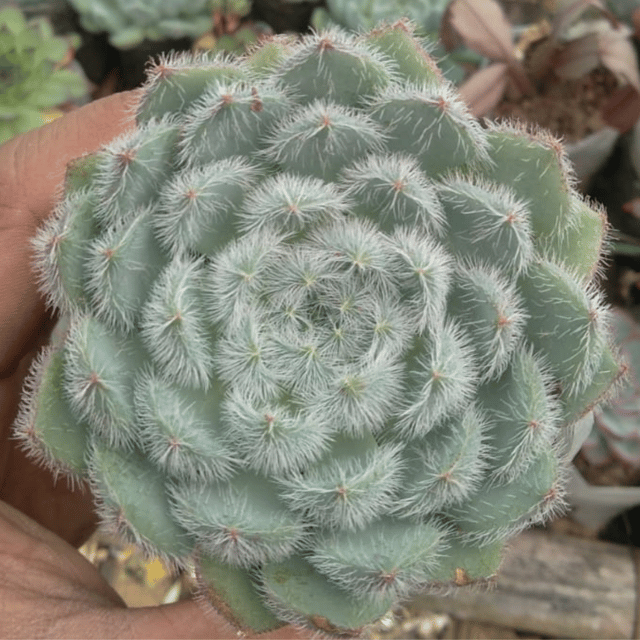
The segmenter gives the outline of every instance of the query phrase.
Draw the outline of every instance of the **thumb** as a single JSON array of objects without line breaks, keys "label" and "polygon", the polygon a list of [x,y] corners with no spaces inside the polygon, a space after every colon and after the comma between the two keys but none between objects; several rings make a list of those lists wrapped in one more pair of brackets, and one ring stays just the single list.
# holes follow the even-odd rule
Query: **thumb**
[{"label": "thumb", "polygon": [[70,545],[6,503],[0,501],[0,626],[0,638],[106,638],[139,640],[148,639],[226,639],[239,637],[288,640],[312,638],[312,631],[299,631],[289,625],[262,635],[241,634],[210,606],[203,602],[188,600],[169,605],[127,609],[124,602],[94,567]]},{"label": "thumb", "polygon": [[211,607],[193,600],[186,600],[174,604],[123,610],[113,610],[111,614],[120,618],[113,628],[121,628],[121,634],[116,637],[122,639],[126,638],[137,639],[150,638],[159,639],[197,639],[224,640],[239,637],[248,639],[252,638],[282,640],[311,638],[315,636],[311,630],[298,629],[288,625],[264,634],[254,635],[240,632],[228,622]]}]

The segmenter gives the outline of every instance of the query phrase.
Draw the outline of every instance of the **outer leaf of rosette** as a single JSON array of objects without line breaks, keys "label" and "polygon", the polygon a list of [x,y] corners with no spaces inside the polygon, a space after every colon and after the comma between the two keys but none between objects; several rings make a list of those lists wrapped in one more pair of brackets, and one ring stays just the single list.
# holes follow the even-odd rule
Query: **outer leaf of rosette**
[{"label": "outer leaf of rosette", "polygon": [[503,479],[513,478],[520,474],[537,454],[558,437],[558,403],[555,394],[551,393],[551,380],[547,375],[542,361],[524,347],[515,352],[508,367],[499,378],[488,382],[478,388],[478,401],[490,424],[489,437],[492,452],[491,463],[494,473]]},{"label": "outer leaf of rosette", "polygon": [[358,630],[382,617],[393,605],[393,598],[367,599],[359,599],[338,587],[318,572],[302,557],[292,556],[281,562],[265,564],[261,570],[263,589],[268,602],[278,617],[291,622],[304,624],[333,635],[358,635]]},{"label": "outer leaf of rosette", "polygon": [[533,264],[518,280],[518,290],[522,298],[526,312],[529,316],[525,333],[535,350],[545,358],[552,373],[571,394],[576,394],[587,388],[598,369],[607,340],[605,308],[596,292],[586,288],[575,276],[553,262],[543,260]]},{"label": "outer leaf of rosette", "polygon": [[572,192],[569,182],[569,168],[558,142],[550,138],[506,127],[496,128],[488,132],[489,153],[494,164],[485,167],[482,173],[489,179],[512,189],[517,197],[529,203],[530,218],[535,241],[543,252],[551,247],[546,246],[554,241],[555,236],[566,228],[572,212]]},{"label": "outer leaf of rosette", "polygon": [[98,158],[97,154],[93,153],[82,156],[71,161],[67,166],[65,177],[65,192],[67,195],[71,193],[91,186],[95,174],[96,174]]},{"label": "outer leaf of rosette", "polygon": [[343,106],[360,106],[369,98],[388,85],[391,79],[387,61],[373,48],[337,29],[319,34],[305,41],[304,45],[293,55],[284,60],[278,74],[283,85],[290,88],[296,101],[306,105],[320,98]]},{"label": "outer leaf of rosette", "polygon": [[571,198],[572,210],[563,233],[556,234],[546,240],[547,251],[570,271],[583,278],[586,283],[591,280],[600,266],[608,227],[606,214],[602,207],[586,201],[575,194]]},{"label": "outer leaf of rosette", "polygon": [[62,352],[48,348],[35,360],[25,384],[27,391],[16,422],[16,436],[29,454],[54,470],[69,474],[73,477],[84,477],[87,471],[86,460],[89,444],[89,428],[86,422],[78,419],[68,403],[63,389],[64,383],[64,356]]},{"label": "outer leaf of rosette", "polygon": [[168,117],[161,120],[154,120],[140,125],[138,129],[115,140],[98,154],[99,173],[96,174],[95,189],[100,198],[100,202],[96,207],[96,216],[104,228],[121,221],[129,222],[131,218],[131,213],[156,201],[161,187],[174,173],[176,144],[181,132],[177,124]]},{"label": "outer leaf of rosette", "polygon": [[184,112],[196,100],[204,93],[208,85],[217,81],[223,82],[241,80],[246,77],[245,71],[239,66],[223,60],[193,60],[192,64],[181,62],[179,57],[174,60],[161,61],[150,70],[146,87],[139,106],[137,117],[138,123],[144,123],[153,118],[160,118],[170,113],[177,114]]},{"label": "outer leaf of rosette", "polygon": [[459,536],[453,535],[447,540],[448,546],[444,549],[437,568],[432,577],[432,582],[440,584],[447,584],[454,583],[457,587],[488,579],[496,574],[501,563],[506,542],[498,540],[487,545],[483,545],[464,542]]},{"label": "outer leaf of rosette", "polygon": [[208,598],[216,609],[228,620],[241,630],[246,632],[261,633],[276,629],[284,624],[265,605],[252,579],[248,570],[226,564],[207,556],[203,556],[198,559],[197,571],[199,580]]},{"label": "outer leaf of rosette", "polygon": [[387,147],[390,152],[408,153],[417,159],[422,170],[430,177],[441,177],[453,171],[471,171],[482,167],[490,162],[488,153],[487,134],[470,115],[466,106],[453,87],[443,80],[438,82],[406,84],[401,86],[392,86],[381,92],[371,102],[370,116],[383,130]]},{"label": "outer leaf of rosette", "polygon": [[605,347],[598,368],[591,382],[587,387],[576,394],[570,394],[566,388],[562,390],[559,396],[563,424],[571,424],[590,411],[605,398],[624,373],[625,369],[621,364],[617,356],[610,347]]},{"label": "outer leaf of rosette", "polygon": [[234,156],[253,156],[267,145],[268,135],[274,127],[278,127],[287,116],[290,108],[290,102],[285,92],[269,79],[253,83],[231,82],[220,82],[208,85],[207,89],[201,98],[192,104],[184,119],[183,135],[180,143],[179,160],[187,167],[200,166]]},{"label": "outer leaf of rosette", "polygon": [[400,21],[387,28],[381,28],[372,31],[365,36],[366,41],[376,49],[392,60],[396,71],[403,80],[418,83],[438,81],[442,80],[442,75],[435,61],[419,44],[413,34],[410,25],[406,22]]},{"label": "outer leaf of rosette", "polygon": [[131,212],[131,218],[126,224],[122,223],[114,225],[92,241],[86,249],[86,256],[82,265],[86,270],[86,289],[89,293],[92,307],[97,316],[109,326],[128,331],[132,329],[139,316],[141,308],[155,279],[168,261],[168,257],[162,250],[155,236],[151,222],[157,215],[157,209],[152,206],[143,208],[136,212]]},{"label": "outer leaf of rosette", "polygon": [[87,271],[85,263],[88,253],[88,247],[98,234],[98,225],[95,219],[96,197],[89,189],[72,189],[58,205],[56,214],[47,220],[37,236],[37,248],[36,253],[42,289],[48,293],[51,302],[65,313],[87,309],[89,298],[86,288],[87,280]]},{"label": "outer leaf of rosette", "polygon": [[72,410],[91,425],[93,431],[114,446],[131,447],[136,438],[134,419],[133,383],[135,372],[146,360],[146,353],[136,334],[125,336],[111,331],[96,319],[87,316],[78,318],[72,323],[63,353],[65,361],[65,388]]},{"label": "outer leaf of rosette", "polygon": [[555,489],[560,471],[557,457],[552,450],[543,450],[540,454],[518,478],[504,483],[492,483],[490,479],[465,503],[456,505],[448,510],[447,514],[466,542],[478,543],[484,546],[503,541],[518,533],[529,525],[543,521],[556,505],[554,498],[558,497]]},{"label": "outer leaf of rosette", "polygon": [[291,35],[283,34],[279,36],[274,36],[265,41],[246,56],[243,62],[251,73],[263,77],[267,76],[278,67],[290,53],[295,42],[295,38]]},{"label": "outer leaf of rosette", "polygon": [[168,497],[164,478],[151,463],[136,450],[123,451],[110,448],[96,440],[91,453],[89,467],[93,490],[98,503],[98,512],[105,524],[122,533],[145,550],[176,561],[182,560],[190,554],[194,544],[188,533],[171,517]]},{"label": "outer leaf of rosette", "polygon": [[267,478],[247,472],[240,472],[224,483],[196,485],[192,484],[177,484],[169,489],[173,517],[195,537],[204,552],[230,564],[248,569],[264,563],[279,561],[300,549],[308,536],[303,519],[287,510],[278,496],[275,484]]}]

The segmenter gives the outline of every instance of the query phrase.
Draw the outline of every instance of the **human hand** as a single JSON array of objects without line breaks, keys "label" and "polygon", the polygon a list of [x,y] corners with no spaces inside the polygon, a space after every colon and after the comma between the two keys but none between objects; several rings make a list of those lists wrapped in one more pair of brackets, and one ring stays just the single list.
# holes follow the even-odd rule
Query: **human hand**
[{"label": "human hand", "polygon": [[[46,341],[54,321],[38,291],[31,267],[32,255],[30,241],[40,224],[51,212],[62,185],[68,161],[92,151],[134,125],[133,113],[139,93],[125,92],[89,104],[44,127],[17,137],[0,148],[0,637],[93,638],[230,638],[236,633],[219,615],[190,600],[158,607],[129,609],[93,566],[74,549],[96,528],[90,492],[72,492],[64,479],[55,483],[51,474],[26,458],[9,434],[17,412],[23,379],[35,354]],[[260,638],[304,638],[289,626]]]}]

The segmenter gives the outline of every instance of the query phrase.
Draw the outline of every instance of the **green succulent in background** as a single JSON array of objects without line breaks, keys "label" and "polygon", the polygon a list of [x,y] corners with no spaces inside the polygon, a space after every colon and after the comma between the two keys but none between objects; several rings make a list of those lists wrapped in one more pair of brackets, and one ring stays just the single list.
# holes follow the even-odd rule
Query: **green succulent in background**
[{"label": "green succulent in background", "polygon": [[228,17],[226,18],[233,17],[238,19],[246,16],[250,13],[252,4],[251,0],[211,0],[210,7],[213,12]]},{"label": "green succulent in background", "polygon": [[634,473],[640,472],[640,329],[636,319],[631,313],[615,308],[612,314],[612,323],[615,340],[628,368],[624,385],[614,400],[595,409],[594,414],[594,428],[582,447],[582,454],[591,465],[601,466],[616,461],[629,468]]},{"label": "green succulent in background", "polygon": [[0,143],[5,142],[16,135],[42,125],[45,121],[44,111],[85,95],[87,91],[86,82],[80,73],[63,67],[74,40],[55,36],[50,24],[44,19],[27,20],[17,7],[6,7],[0,11]]},{"label": "green succulent in background", "polygon": [[13,4],[17,6],[26,16],[43,15],[49,16],[65,10],[68,6],[67,0],[13,0]]},{"label": "green succulent in background", "polygon": [[634,14],[640,7],[640,0],[608,0],[605,4],[612,13],[620,19],[632,25]]},{"label": "green succulent in background", "polygon": [[416,24],[420,31],[427,33],[438,33],[441,19],[449,0],[326,0],[324,8],[315,9],[312,19],[314,27],[322,29],[337,25],[352,31],[361,32],[370,30],[384,22],[392,22],[402,18],[410,20]]},{"label": "green succulent in background", "polygon": [[212,603],[240,628],[264,631],[289,620],[331,632],[358,629],[418,590],[485,579],[496,573],[505,544],[515,533],[562,510],[567,440],[574,422],[596,404],[618,376],[620,367],[608,341],[608,312],[595,285],[606,228],[605,215],[576,193],[561,145],[551,137],[509,124],[481,128],[404,21],[357,36],[335,29],[294,40],[275,36],[240,60],[170,57],[153,67],[137,113],[138,128],[70,167],[64,199],[34,240],[43,292],[69,323],[59,339],[42,353],[29,376],[15,432],[27,449],[56,472],[90,480],[104,525],[179,565],[193,559]]},{"label": "green succulent in background", "polygon": [[173,0],[169,2],[162,0],[70,0],[71,4],[78,13],[83,27],[91,32],[107,32],[111,44],[118,49],[128,49],[140,44],[146,40],[157,41],[187,37],[194,39],[211,29],[212,11],[210,0]]}]

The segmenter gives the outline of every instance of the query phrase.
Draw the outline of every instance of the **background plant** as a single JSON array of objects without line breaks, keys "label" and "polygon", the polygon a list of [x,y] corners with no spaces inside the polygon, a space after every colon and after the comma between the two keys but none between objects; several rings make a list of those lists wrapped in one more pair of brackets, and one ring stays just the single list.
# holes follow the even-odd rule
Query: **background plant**
[{"label": "background plant", "polygon": [[194,39],[202,35],[210,29],[212,20],[212,8],[210,0],[174,0],[167,2],[160,0],[69,0],[74,9],[78,12],[82,26],[89,32],[107,32],[110,44],[119,49],[128,49],[140,44],[145,40],[156,41],[188,37]]},{"label": "background plant", "polygon": [[608,0],[606,3],[608,9],[614,13],[615,15],[628,24],[638,24],[638,16],[637,11],[640,7],[640,2],[637,0]]},{"label": "background plant", "polygon": [[0,144],[18,134],[43,124],[47,116],[46,111],[87,94],[88,87],[81,73],[64,67],[73,59],[73,46],[78,44],[77,37],[65,38],[55,36],[51,26],[43,17],[28,21],[17,7],[6,7],[0,11]]},{"label": "background plant", "polygon": [[616,464],[623,468],[630,484],[640,480],[640,331],[636,319],[630,312],[617,308],[613,312],[613,326],[615,338],[628,368],[624,386],[614,400],[599,407],[594,411],[594,427],[582,450],[582,455],[592,466],[601,467]]},{"label": "background plant", "polygon": [[438,33],[441,19],[449,0],[430,0],[426,1],[406,0],[397,0],[390,2],[384,2],[377,0],[326,0],[325,6],[315,10],[312,19],[315,28],[324,28],[337,25],[352,31],[363,31],[370,30],[384,22],[391,22],[403,18],[411,20],[422,33]]},{"label": "background plant", "polygon": [[636,54],[631,39],[633,30],[617,20],[601,0],[589,0],[585,2],[558,2],[548,22],[540,24],[536,33],[530,32],[531,38],[524,38],[519,50],[515,47],[513,29],[499,4],[493,0],[453,0],[448,7],[443,24],[443,35],[446,46],[452,47],[460,39],[469,47],[485,56],[491,63],[475,72],[460,88],[461,94],[476,116],[488,115],[509,90],[526,96],[535,94],[540,88],[555,83],[582,78],[599,68],[606,68],[617,79],[617,86],[602,108],[603,122],[624,131],[628,130],[637,120],[640,113],[640,79]]},{"label": "background plant", "polygon": [[241,628],[264,631],[288,619],[328,631],[357,630],[418,589],[483,580],[497,572],[505,542],[515,533],[562,510],[566,449],[573,422],[595,405],[620,373],[608,340],[607,311],[595,286],[607,224],[603,212],[578,196],[561,145],[552,137],[510,125],[480,127],[404,21],[357,36],[336,29],[296,40],[276,36],[241,60],[169,57],[151,69],[138,112],[138,129],[70,167],[64,199],[35,242],[42,289],[69,324],[33,367],[16,429],[26,448],[56,471],[91,480],[104,524],[179,565],[193,558],[211,601]]},{"label": "background plant", "polygon": [[193,48],[194,52],[206,52],[214,54],[225,52],[238,55],[243,53],[258,42],[259,38],[274,34],[271,29],[265,22],[256,22],[250,19],[252,4],[249,0],[216,0],[212,2],[213,18],[213,24],[211,30],[202,36],[194,43]]}]

